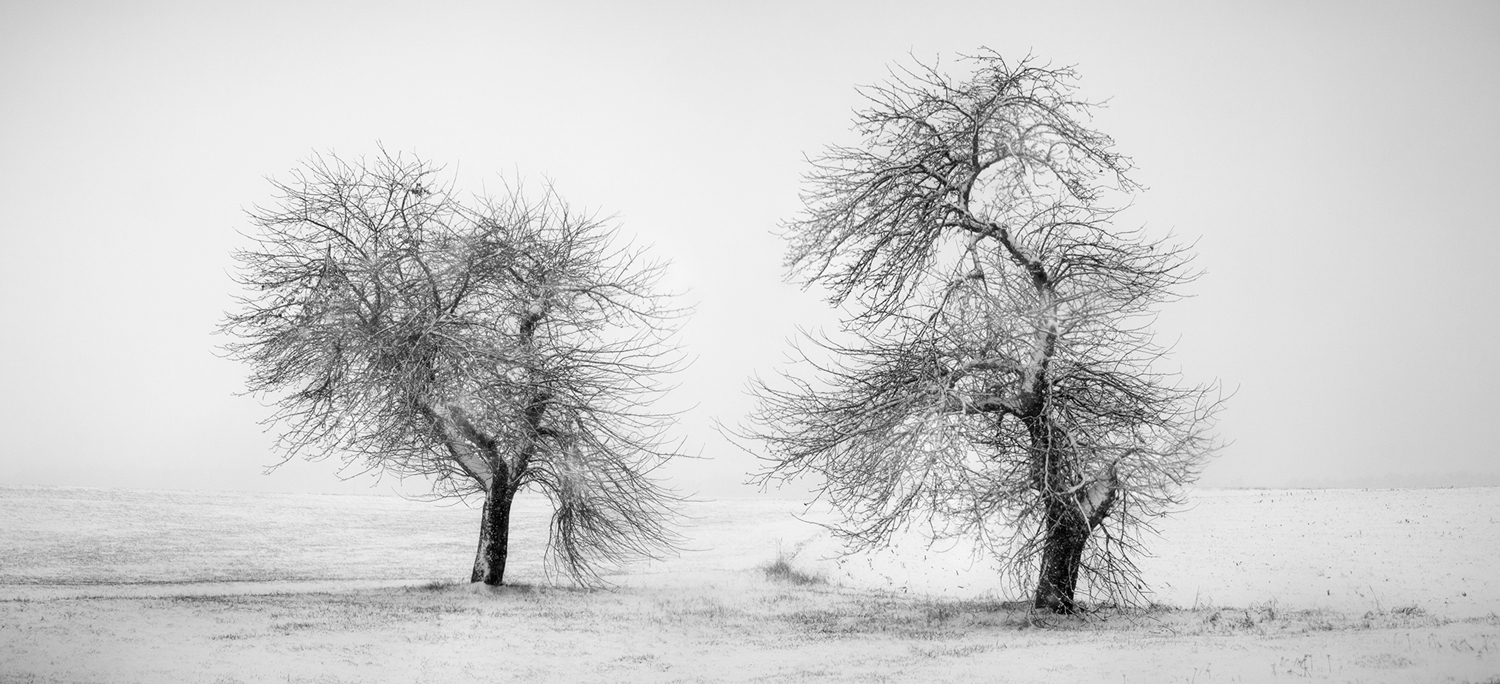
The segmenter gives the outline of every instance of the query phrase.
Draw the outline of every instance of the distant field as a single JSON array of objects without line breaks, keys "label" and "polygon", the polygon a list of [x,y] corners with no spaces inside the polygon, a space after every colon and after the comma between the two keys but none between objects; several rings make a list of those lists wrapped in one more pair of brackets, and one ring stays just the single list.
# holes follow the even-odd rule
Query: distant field
[{"label": "distant field", "polygon": [[[547,513],[537,499],[519,501],[510,577],[520,587],[477,592],[462,583],[472,558],[477,511],[389,497],[0,487],[0,682],[141,681],[980,681],[1272,681],[1291,676],[1336,681],[1500,681],[1500,488],[1425,490],[1200,491],[1194,507],[1165,522],[1144,569],[1166,607],[1144,614],[1058,620],[1001,604],[1014,594],[998,584],[989,562],[958,549],[933,550],[911,541],[873,557],[839,558],[825,532],[791,516],[821,517],[791,500],[733,500],[688,504],[685,549],[678,558],[626,567],[609,576],[617,590],[581,591],[549,585],[540,562]],[[763,572],[778,556],[789,558],[792,575]]]}]

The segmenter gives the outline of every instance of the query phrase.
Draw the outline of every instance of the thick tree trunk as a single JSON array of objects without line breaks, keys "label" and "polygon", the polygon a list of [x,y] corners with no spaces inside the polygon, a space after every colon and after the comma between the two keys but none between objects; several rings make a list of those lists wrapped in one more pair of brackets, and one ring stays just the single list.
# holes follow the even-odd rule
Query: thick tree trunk
[{"label": "thick tree trunk", "polygon": [[482,513],[479,543],[470,582],[481,582],[493,586],[502,585],[508,552],[510,514],[515,492],[503,478],[495,477],[487,493]]},{"label": "thick tree trunk", "polygon": [[1051,496],[1046,506],[1045,536],[1034,605],[1036,609],[1069,614],[1076,609],[1075,595],[1082,556],[1091,529],[1080,510],[1070,501],[1063,501]]},{"label": "thick tree trunk", "polygon": [[[1045,417],[1037,416],[1025,421],[1032,440],[1032,485],[1038,495],[1044,499],[1042,554],[1033,608],[1061,613],[1071,613],[1077,609],[1075,597],[1083,554],[1092,530],[1100,524],[1109,513],[1116,497],[1118,483],[1111,467],[1107,477],[1080,473],[1075,455],[1069,447],[1070,441],[1064,431]],[[1085,481],[1089,477],[1098,478],[1091,482]]]}]

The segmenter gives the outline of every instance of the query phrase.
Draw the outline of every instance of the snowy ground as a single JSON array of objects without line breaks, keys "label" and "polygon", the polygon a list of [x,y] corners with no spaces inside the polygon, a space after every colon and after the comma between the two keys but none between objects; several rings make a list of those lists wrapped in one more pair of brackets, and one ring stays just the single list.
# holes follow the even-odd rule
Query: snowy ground
[{"label": "snowy ground", "polygon": [[[825,532],[793,518],[801,504],[774,499],[692,503],[681,557],[621,569],[615,591],[581,591],[548,584],[540,562],[546,512],[536,500],[520,502],[509,578],[521,585],[490,593],[461,584],[471,560],[478,515],[471,509],[381,497],[0,487],[0,682],[514,681],[1271,681],[1294,677],[1330,681],[1500,681],[1500,572],[1500,488],[1405,490],[1200,491],[1194,507],[1165,522],[1143,569],[1168,608],[1129,618],[1042,621],[1008,605],[988,561],[963,552],[911,544],[871,557],[839,559]],[[802,584],[762,572],[779,554],[816,583]]]}]

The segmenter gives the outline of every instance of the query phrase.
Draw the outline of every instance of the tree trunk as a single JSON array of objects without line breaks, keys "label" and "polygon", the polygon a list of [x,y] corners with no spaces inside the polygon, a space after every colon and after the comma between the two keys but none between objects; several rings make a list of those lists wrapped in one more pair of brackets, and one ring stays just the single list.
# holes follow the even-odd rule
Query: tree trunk
[{"label": "tree trunk", "polygon": [[1090,531],[1089,524],[1075,504],[1050,494],[1046,507],[1046,529],[1034,608],[1059,613],[1073,613],[1076,609],[1075,595],[1082,556]]},{"label": "tree trunk", "polygon": [[495,477],[488,491],[482,513],[479,543],[470,582],[482,582],[491,586],[502,585],[508,552],[510,514],[515,492],[505,478]]},{"label": "tree trunk", "polygon": [[1031,438],[1031,469],[1032,485],[1037,495],[1044,499],[1042,554],[1033,608],[1060,613],[1073,613],[1077,608],[1075,597],[1082,558],[1090,533],[1108,515],[1117,491],[1117,481],[1111,468],[1108,478],[1085,482],[1065,432],[1045,416],[1034,416],[1025,423]]},{"label": "tree trunk", "polygon": [[[518,488],[515,483],[520,482],[537,447],[536,435],[540,433],[542,415],[550,397],[545,391],[534,391],[525,409],[525,416],[530,432],[524,448],[513,463],[509,464],[499,455],[497,441],[486,434],[474,442],[488,453],[488,463],[493,464],[493,473],[488,487],[482,518],[479,543],[470,582],[482,582],[491,586],[502,586],[508,550],[510,516],[513,500]],[[530,349],[535,330],[544,317],[545,308],[538,303],[519,323],[519,333],[523,347]],[[532,382],[537,383],[536,370],[531,368]],[[478,435],[478,430],[470,427],[471,431]]]}]

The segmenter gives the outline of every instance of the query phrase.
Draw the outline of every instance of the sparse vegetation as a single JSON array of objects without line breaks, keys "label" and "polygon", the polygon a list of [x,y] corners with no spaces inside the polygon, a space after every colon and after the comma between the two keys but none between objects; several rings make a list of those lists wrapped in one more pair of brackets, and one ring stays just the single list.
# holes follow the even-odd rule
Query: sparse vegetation
[{"label": "sparse vegetation", "polygon": [[[1228,582],[1268,583],[1268,575],[1243,575],[1242,553],[1267,551],[1219,536],[1215,562],[1185,576],[1201,580],[1139,610],[1092,604],[1076,615],[1058,615],[984,591],[955,594],[961,562],[924,579],[914,573],[952,559],[911,554],[873,568],[792,532],[803,525],[786,515],[799,506],[748,502],[706,508],[689,555],[608,578],[619,587],[609,590],[548,583],[539,558],[519,567],[518,581],[499,587],[431,579],[472,552],[469,520],[462,513],[384,497],[251,496],[103,496],[100,491],[72,492],[52,503],[34,492],[8,500],[0,487],[0,513],[18,511],[0,531],[0,548],[20,550],[0,572],[0,610],[0,681],[243,681],[350,682],[472,681],[475,671],[506,671],[526,681],[784,681],[817,682],[994,681],[997,671],[1013,682],[1102,681],[1255,681],[1277,675],[1366,682],[1427,681],[1483,682],[1500,656],[1500,618],[1479,610],[1495,601],[1484,580],[1466,583],[1468,619],[1453,619],[1456,606],[1433,597],[1431,584],[1409,581],[1425,567],[1393,556],[1375,584],[1386,610],[1377,610],[1368,580],[1352,579],[1338,609],[1308,609],[1325,591],[1240,604],[1216,601]],[[59,575],[30,545],[96,537],[95,529],[47,524],[46,510],[54,503],[61,512],[92,504],[112,526],[149,531],[130,539],[130,554],[93,557]],[[1237,506],[1200,508],[1216,526],[1250,520],[1273,536],[1279,514],[1302,530],[1309,510],[1282,499],[1270,507],[1252,507],[1258,494],[1204,496]],[[1464,526],[1464,549],[1433,560],[1473,578],[1493,560],[1479,549],[1495,530]],[[241,570],[336,580],[210,583],[227,549],[255,555]],[[1482,492],[1433,494],[1460,521],[1498,501]],[[547,521],[542,502],[521,509],[521,543],[536,549],[546,539]],[[440,536],[450,527],[453,536],[429,549],[440,558],[419,564],[396,552],[406,538]],[[1383,509],[1391,494],[1349,492],[1323,501],[1342,510]],[[275,534],[249,542],[226,532],[248,516],[282,526]],[[1325,544],[1286,548],[1322,568],[1335,558]],[[190,528],[152,526],[186,506],[199,513]],[[1309,578],[1278,559],[1258,566],[1298,580]],[[826,580],[807,584],[788,579],[783,569]],[[412,576],[400,585],[357,578]],[[1375,543],[1367,518],[1348,517]],[[198,542],[190,545],[162,545],[174,535]],[[1089,672],[1057,668],[1087,661]],[[526,653],[528,665],[516,667],[515,653]]]},{"label": "sparse vegetation", "polygon": [[[1004,667],[1010,682],[1055,681],[1056,673],[1043,666],[1061,653],[1093,652],[1089,681],[1167,681],[1169,674],[1270,672],[1316,677],[1333,673],[1366,681],[1386,681],[1390,673],[1450,673],[1457,681],[1483,681],[1481,668],[1500,656],[1500,618],[1446,622],[1412,611],[1393,611],[1370,620],[1326,611],[1296,611],[1274,606],[1186,609],[1160,606],[1134,611],[1103,611],[1092,617],[1035,612],[1029,604],[981,599],[942,599],[813,583],[789,582],[760,570],[606,591],[543,585],[497,587],[426,582],[405,588],[262,596],[63,600],[0,604],[0,631],[9,649],[0,649],[0,670],[48,680],[90,679],[89,663],[144,647],[171,648],[172,659],[117,658],[108,662],[111,682],[203,680],[232,676],[241,680],[364,681],[466,680],[468,668],[482,668],[524,648],[534,670],[524,673],[530,681],[747,681],[755,678],[810,682],[917,681],[992,681],[995,668]],[[55,659],[44,676],[24,665],[65,644],[79,644],[87,631],[92,657]],[[1130,652],[1152,653],[1150,661],[1132,658]],[[450,658],[455,648],[464,648],[464,659]]]},{"label": "sparse vegetation", "polygon": [[781,582],[804,586],[811,585],[826,584],[827,580],[823,576],[802,571],[795,568],[791,565],[792,557],[781,551],[774,561],[762,567],[763,572],[767,578]]}]

